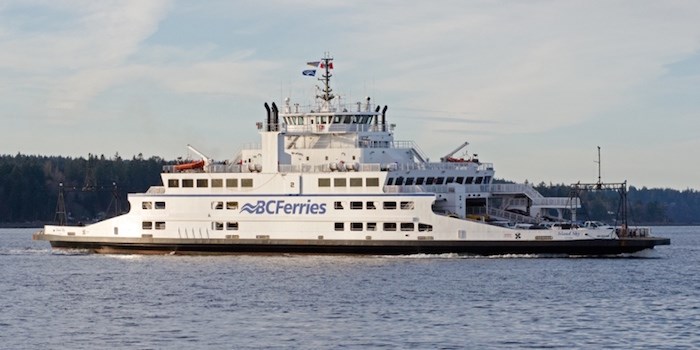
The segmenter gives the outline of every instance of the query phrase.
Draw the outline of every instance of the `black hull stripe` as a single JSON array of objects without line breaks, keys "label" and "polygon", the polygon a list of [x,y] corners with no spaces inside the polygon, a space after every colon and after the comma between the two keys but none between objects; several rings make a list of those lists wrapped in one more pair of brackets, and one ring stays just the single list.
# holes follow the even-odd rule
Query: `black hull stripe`
[{"label": "black hull stripe", "polygon": [[590,256],[632,253],[651,248],[657,245],[670,245],[670,239],[653,237],[639,238],[628,238],[616,240],[541,241],[402,241],[310,240],[267,240],[247,239],[233,240],[203,239],[186,241],[178,239],[135,239],[105,240],[99,241],[83,239],[62,239],[54,237],[38,237],[34,239],[49,240],[53,248],[84,249],[95,253],[116,254],[221,254],[252,253],[351,254],[388,255],[431,254],[451,253],[481,255],[530,254],[557,254]]}]

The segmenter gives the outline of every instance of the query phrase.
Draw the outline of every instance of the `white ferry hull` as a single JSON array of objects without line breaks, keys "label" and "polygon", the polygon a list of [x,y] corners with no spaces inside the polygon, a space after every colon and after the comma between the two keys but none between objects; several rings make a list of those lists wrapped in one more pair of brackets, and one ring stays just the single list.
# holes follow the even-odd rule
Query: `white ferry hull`
[{"label": "white ferry hull", "polygon": [[100,238],[75,236],[69,237],[40,233],[34,234],[34,239],[49,241],[53,248],[85,250],[92,253],[113,254],[183,254],[187,255],[253,253],[333,254],[396,255],[453,253],[471,255],[543,254],[548,255],[596,256],[626,254],[652,248],[657,245],[667,245],[671,242],[668,238],[645,237],[635,237],[615,239],[602,239],[551,241],[489,241],[485,240],[473,241],[458,240],[452,241],[419,240],[415,241],[392,240],[388,241],[364,240],[311,240],[289,239],[182,239],[160,238]]}]

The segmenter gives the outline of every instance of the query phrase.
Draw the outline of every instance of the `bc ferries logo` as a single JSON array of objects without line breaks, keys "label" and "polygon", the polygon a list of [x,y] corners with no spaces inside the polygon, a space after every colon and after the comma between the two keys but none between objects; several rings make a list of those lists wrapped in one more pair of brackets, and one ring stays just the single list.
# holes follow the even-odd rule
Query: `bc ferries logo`
[{"label": "bc ferries logo", "polygon": [[280,214],[300,215],[313,214],[326,214],[326,203],[312,203],[310,199],[305,203],[288,203],[283,200],[273,200],[265,201],[261,200],[254,203],[244,203],[239,213],[245,212],[252,214],[269,214],[273,215]]}]

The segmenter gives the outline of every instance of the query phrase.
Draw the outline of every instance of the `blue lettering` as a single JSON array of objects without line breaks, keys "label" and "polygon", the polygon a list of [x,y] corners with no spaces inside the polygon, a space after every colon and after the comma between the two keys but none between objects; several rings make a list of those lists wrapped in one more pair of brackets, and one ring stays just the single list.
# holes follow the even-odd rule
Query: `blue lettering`
[{"label": "blue lettering", "polygon": [[265,210],[265,201],[259,200],[261,201],[258,201],[255,207],[255,214],[263,214]]},{"label": "blue lettering", "polygon": [[[276,211],[272,209],[272,205],[276,203],[273,201],[268,201],[266,205],[265,206],[266,212],[269,214],[274,214],[278,213]],[[279,208],[276,209],[279,210]]]},{"label": "blue lettering", "polygon": [[288,215],[321,214],[325,214],[327,211],[326,203],[312,203],[311,199],[304,203],[286,203],[285,200],[272,200],[266,201],[260,200],[254,203],[244,203],[241,208],[240,213],[247,213],[259,215],[262,214],[267,214],[274,215],[283,213]]}]

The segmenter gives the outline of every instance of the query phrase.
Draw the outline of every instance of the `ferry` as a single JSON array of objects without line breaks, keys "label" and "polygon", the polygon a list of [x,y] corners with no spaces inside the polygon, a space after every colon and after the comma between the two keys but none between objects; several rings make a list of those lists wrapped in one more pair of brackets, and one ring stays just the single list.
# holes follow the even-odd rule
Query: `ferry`
[{"label": "ferry", "polygon": [[387,122],[387,106],[374,105],[369,97],[350,105],[338,100],[330,87],[334,59],[326,55],[303,74],[314,76],[319,71],[320,88],[313,104],[303,106],[286,98],[281,105],[264,103],[266,114],[264,121],[256,123],[261,144],[245,146],[231,160],[216,162],[188,144],[189,149],[200,158],[188,163],[164,166],[161,185],[151,187],[144,193],[128,194],[130,210],[125,214],[87,225],[48,225],[33,235],[33,239],[47,241],[56,249],[83,249],[93,253],[164,254],[298,253],[397,255],[449,253],[483,255],[525,254],[608,255],[631,253],[671,243],[669,239],[653,237],[647,228],[631,231],[614,227],[571,225],[581,204],[578,198],[545,198],[529,184],[494,183],[494,165],[467,153],[468,141],[434,162],[413,142],[394,139],[395,124]]}]

